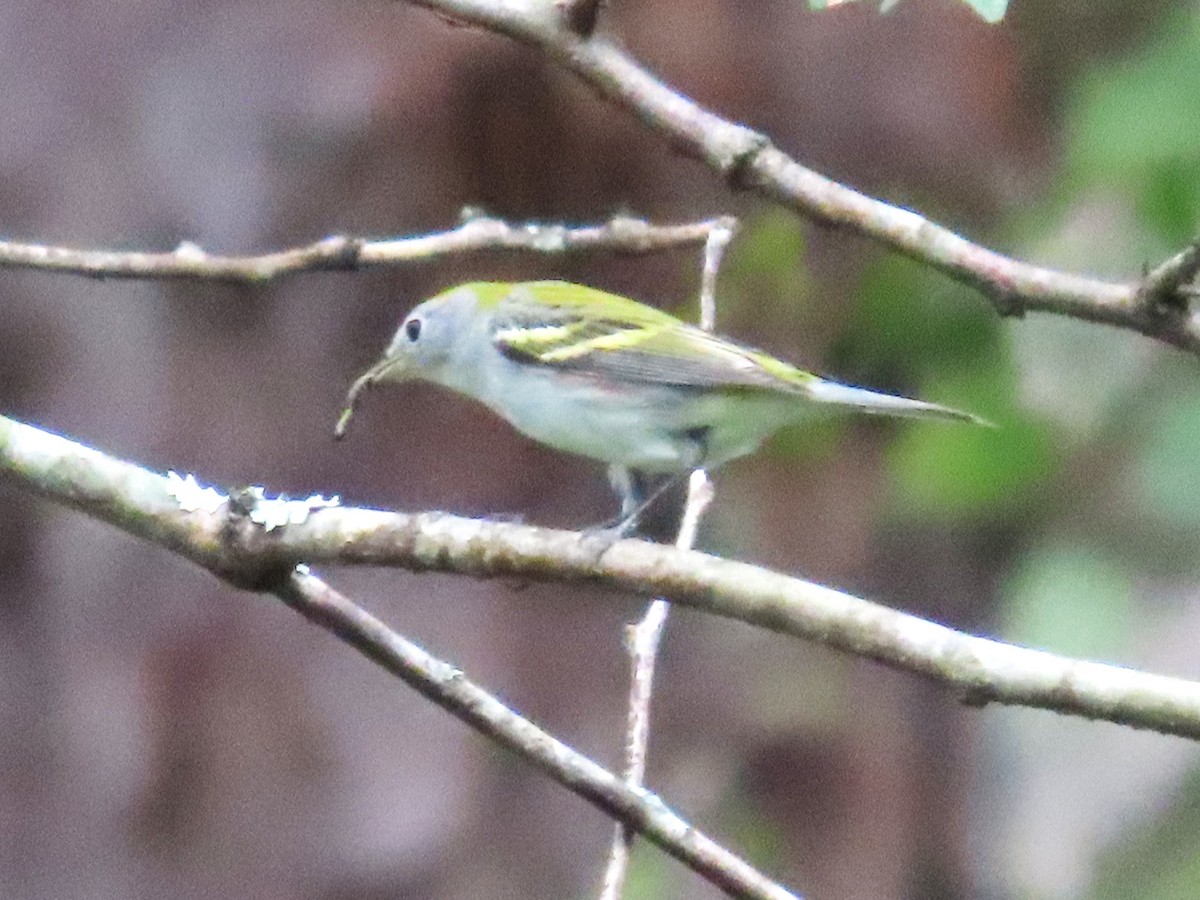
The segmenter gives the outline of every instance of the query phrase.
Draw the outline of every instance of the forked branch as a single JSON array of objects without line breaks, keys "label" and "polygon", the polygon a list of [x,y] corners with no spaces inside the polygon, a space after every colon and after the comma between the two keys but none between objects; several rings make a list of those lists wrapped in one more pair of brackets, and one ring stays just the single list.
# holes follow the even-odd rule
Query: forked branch
[{"label": "forked branch", "polygon": [[[534,47],[583,80],[591,88],[668,140],[675,149],[702,160],[735,189],[748,189],[815,222],[860,234],[981,290],[1002,315],[1047,312],[1131,330],[1200,355],[1200,318],[1190,310],[1188,279],[1157,278],[1153,275],[1127,282],[1104,281],[1023,262],[976,244],[915,212],[874,199],[802,165],[772,143],[768,136],[717,115],[658,79],[616,43],[598,33],[581,33],[555,14],[555,4],[531,0],[407,0],[459,22],[485,28]],[[1196,273],[1191,265],[1175,268],[1177,274]],[[1148,293],[1157,301],[1146,303]]]},{"label": "forked branch", "polygon": [[20,268],[101,278],[144,279],[180,279],[241,284],[262,284],[295,274],[318,271],[352,271],[434,261],[462,253],[519,252],[549,255],[602,251],[612,253],[647,254],[678,247],[703,246],[713,229],[728,227],[728,219],[723,218],[673,225],[658,225],[630,216],[614,217],[602,225],[572,226],[544,223],[510,223],[467,210],[462,224],[451,230],[424,235],[373,240],[334,235],[308,245],[257,255],[214,255],[187,241],[170,251],[157,252],[81,249],[0,239],[0,268]]},{"label": "forked branch", "polygon": [[434,513],[410,514],[343,507],[321,508],[270,530],[218,503],[215,510],[183,509],[170,479],[37,428],[0,416],[0,476],[30,491],[89,514],[183,556],[235,584],[256,590],[272,584],[298,564],[364,565],[559,582],[589,582],[672,601],[882,663],[942,683],[970,704],[998,703],[1034,707],[1200,740],[1200,683],[1066,657],[975,636],[829,588],[749,564],[634,539],[599,544],[578,533]]}]

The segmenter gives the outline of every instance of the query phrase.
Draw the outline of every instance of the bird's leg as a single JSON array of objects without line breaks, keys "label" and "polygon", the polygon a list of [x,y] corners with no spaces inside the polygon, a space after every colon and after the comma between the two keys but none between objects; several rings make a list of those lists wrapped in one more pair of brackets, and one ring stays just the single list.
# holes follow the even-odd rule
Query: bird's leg
[{"label": "bird's leg", "polygon": [[636,518],[645,501],[647,489],[645,472],[614,464],[608,468],[608,477],[610,484],[620,501],[620,510],[617,516],[602,523],[597,530],[601,532],[609,533],[619,538],[626,536],[635,530],[637,523]]},{"label": "bird's leg", "polygon": [[640,470],[614,465],[609,467],[609,480],[621,500],[620,517],[605,526],[622,536],[628,536],[635,532],[642,514],[656,501],[679,482],[685,473],[677,473],[669,476],[651,490],[646,473]]},{"label": "bird's leg", "polygon": [[620,516],[603,524],[599,528],[586,530],[590,538],[598,541],[603,545],[600,554],[609,548],[616,540],[633,535],[636,531],[642,515],[664,494],[687,478],[693,468],[702,465],[707,453],[708,427],[699,427],[684,432],[679,436],[686,441],[684,459],[687,463],[686,467],[667,476],[651,490],[649,486],[647,473],[641,470],[614,464],[608,468],[609,481],[621,501]]},{"label": "bird's leg", "polygon": [[608,472],[610,483],[621,500],[621,511],[619,519],[606,524],[606,528],[624,536],[635,533],[642,514],[665,493],[681,482],[692,469],[702,466],[708,455],[708,441],[710,429],[707,425],[684,429],[673,436],[680,442],[680,454],[685,465],[681,470],[670,475],[650,491],[647,473],[641,470],[618,465],[610,465]]},{"label": "bird's leg", "polygon": [[617,465],[611,465],[608,470],[608,476],[610,484],[620,500],[621,506],[619,517],[614,522],[622,522],[641,507],[645,500],[647,492],[647,481],[645,473],[639,470]]}]

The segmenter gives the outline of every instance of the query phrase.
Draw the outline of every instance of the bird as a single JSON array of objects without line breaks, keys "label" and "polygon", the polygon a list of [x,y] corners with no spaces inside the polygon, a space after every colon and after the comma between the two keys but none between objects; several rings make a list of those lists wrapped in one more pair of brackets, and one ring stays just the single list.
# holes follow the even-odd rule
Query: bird
[{"label": "bird", "polygon": [[756,450],[775,431],[830,407],[870,414],[984,424],[976,415],[938,404],[874,391],[821,377],[754,348],[704,330],[655,307],[592,287],[563,281],[501,282],[478,281],[452,287],[419,304],[404,318],[381,358],[352,383],[334,436],[342,438],[364,390],[379,383],[418,380],[434,383],[483,403],[524,435],[555,449],[606,463],[628,519],[648,503],[640,486],[648,475],[675,478],[695,468],[712,469]]}]

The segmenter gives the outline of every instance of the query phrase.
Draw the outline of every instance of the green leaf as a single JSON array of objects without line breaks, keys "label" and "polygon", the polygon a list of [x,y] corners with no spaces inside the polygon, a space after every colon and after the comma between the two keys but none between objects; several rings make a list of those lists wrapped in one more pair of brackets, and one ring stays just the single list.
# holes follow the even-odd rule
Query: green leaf
[{"label": "green leaf", "polygon": [[1111,658],[1119,655],[1133,629],[1134,618],[1137,614],[1130,577],[1119,564],[1098,549],[1081,545],[1062,544],[1038,549],[1026,555],[1005,586],[1007,621],[1004,630],[1006,639],[1072,656]]},{"label": "green leaf", "polygon": [[657,853],[647,848],[645,841],[637,841],[630,859],[624,895],[631,900],[650,900],[668,895],[674,880],[678,878],[678,871],[672,871],[672,862],[661,853]]},{"label": "green leaf", "polygon": [[918,396],[979,414],[997,427],[921,422],[908,423],[887,451],[891,483],[890,507],[894,516],[927,521],[957,521],[999,514],[1013,515],[1037,500],[1036,487],[1051,476],[1059,463],[1048,429],[1021,414],[1015,406],[1015,376],[984,364],[952,374],[943,374],[926,383]]},{"label": "green leaf", "polygon": [[1135,467],[1135,483],[1144,509],[1160,521],[1179,529],[1193,531],[1200,527],[1200,461],[1197,454],[1197,437],[1200,433],[1200,395],[1193,392],[1184,395],[1165,407],[1158,422],[1150,428],[1144,454]]},{"label": "green leaf", "polygon": [[1030,489],[1053,471],[1057,464],[1046,427],[1017,409],[1018,387],[1006,333],[996,315],[983,303],[913,262],[894,255],[873,263],[865,274],[854,314],[826,364],[838,379],[953,406],[980,415],[999,427],[989,428],[916,421],[897,425],[897,436],[887,452],[890,475],[890,516],[929,521],[958,521],[974,515],[1009,514],[1029,502]]},{"label": "green leaf", "polygon": [[[1197,229],[1197,214],[1200,209],[1200,169],[1195,160],[1168,159],[1148,170],[1136,203],[1138,212],[1165,242],[1171,245],[1186,243],[1194,239]],[[1200,128],[1195,137],[1200,142]]]},{"label": "green leaf", "polygon": [[795,321],[814,289],[813,281],[807,269],[803,231],[793,215],[779,209],[772,209],[755,216],[743,229],[740,240],[736,242],[722,271],[718,325],[718,332],[737,331],[738,327],[751,324],[761,325],[763,316],[777,312],[780,320],[768,324],[767,329],[773,332],[776,327]]},{"label": "green leaf", "polygon": [[854,313],[843,336],[832,350],[829,365],[839,378],[882,389],[909,390],[922,376],[922,370],[986,365],[999,359],[1000,322],[990,309],[964,289],[950,284],[921,264],[897,255],[875,259],[864,275]]},{"label": "green leaf", "polygon": [[1146,47],[1120,65],[1097,70],[1077,92],[1068,117],[1068,176],[1075,191],[1095,191],[1100,184],[1107,196],[1121,198],[1135,206],[1160,239],[1170,247],[1193,237],[1200,210],[1200,107],[1194,100],[1200,92],[1200,68],[1195,64],[1200,52],[1200,22],[1191,14],[1171,20],[1161,40]]}]

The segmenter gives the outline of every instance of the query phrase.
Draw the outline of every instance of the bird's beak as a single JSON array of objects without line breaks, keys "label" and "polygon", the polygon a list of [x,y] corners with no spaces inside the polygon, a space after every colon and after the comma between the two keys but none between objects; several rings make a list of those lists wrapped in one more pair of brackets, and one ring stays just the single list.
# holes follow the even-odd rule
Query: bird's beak
[{"label": "bird's beak", "polygon": [[376,382],[384,379],[401,381],[406,379],[407,358],[403,356],[385,356],[353,382],[347,394],[344,408],[335,426],[334,433],[335,439],[339,440],[344,437],[350,421],[362,393]]}]

